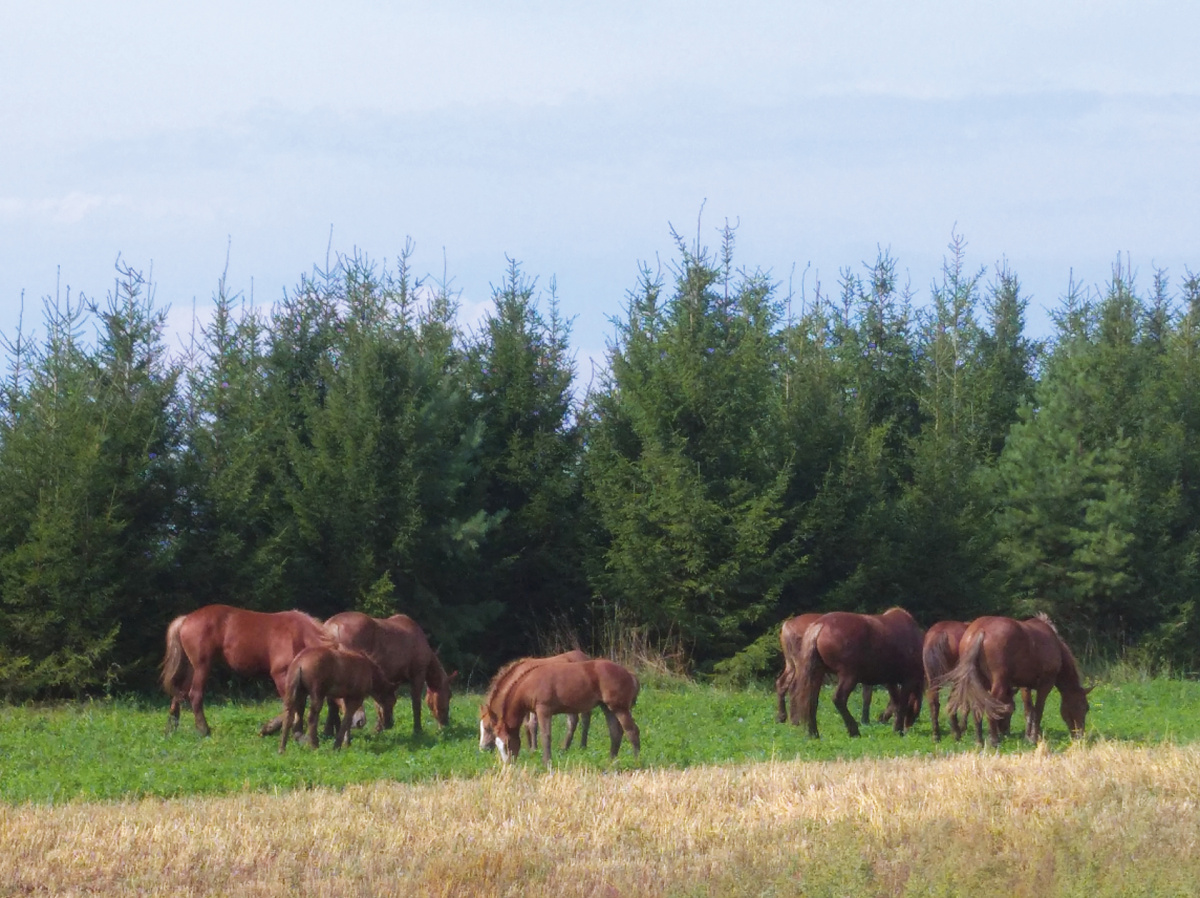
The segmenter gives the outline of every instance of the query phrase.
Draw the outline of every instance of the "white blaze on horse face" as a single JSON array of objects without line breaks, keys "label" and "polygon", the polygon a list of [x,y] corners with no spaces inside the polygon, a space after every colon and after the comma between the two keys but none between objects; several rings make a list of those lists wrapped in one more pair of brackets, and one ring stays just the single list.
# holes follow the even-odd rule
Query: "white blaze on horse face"
[{"label": "white blaze on horse face", "polygon": [[494,735],[488,727],[486,723],[481,719],[479,724],[480,728],[480,737],[479,750],[484,751],[493,749],[495,745],[495,739]]}]

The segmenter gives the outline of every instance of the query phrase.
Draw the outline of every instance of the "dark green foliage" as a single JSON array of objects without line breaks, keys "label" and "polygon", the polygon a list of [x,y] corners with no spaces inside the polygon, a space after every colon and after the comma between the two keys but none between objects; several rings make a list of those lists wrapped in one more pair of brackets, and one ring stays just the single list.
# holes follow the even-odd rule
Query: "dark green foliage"
[{"label": "dark green foliage", "polygon": [[610,352],[611,374],[593,401],[587,463],[589,494],[607,539],[603,556],[594,559],[594,583],[606,602],[621,609],[627,624],[646,627],[659,636],[675,635],[702,661],[735,651],[773,614],[778,583],[773,549],[788,474],[779,435],[779,339],[776,330],[780,309],[764,276],[732,271],[732,232],[727,229],[721,258],[715,261],[701,248],[689,250],[681,242],[673,292],[665,297],[662,281],[646,270]]},{"label": "dark green foliage", "polygon": [[[114,678],[142,684],[152,679],[158,645],[169,611],[163,599],[170,589],[170,572],[175,550],[175,458],[179,445],[176,400],[177,367],[167,361],[161,339],[164,314],[154,309],[152,296],[139,272],[122,266],[117,286],[105,304],[46,302],[45,342],[37,349],[17,337],[0,434],[0,674],[8,695],[41,692],[75,694],[106,685]],[[80,338],[85,310],[99,326],[95,350],[85,351]]]},{"label": "dark green foliage", "polygon": [[555,637],[552,631],[579,632],[586,628],[589,591],[584,574],[585,511],[580,473],[581,434],[573,391],[574,364],[569,345],[569,324],[561,319],[554,285],[551,281],[546,318],[539,309],[535,282],[524,277],[517,262],[511,260],[503,282],[493,290],[494,307],[469,349],[466,377],[481,432],[477,489],[483,512],[498,523],[480,545],[480,575],[476,583],[477,594],[505,610],[485,651],[492,666],[521,654],[533,654]]},{"label": "dark green foliage", "polygon": [[576,395],[575,363],[552,279],[545,294],[511,260],[478,333],[463,332],[449,281],[426,283],[412,274],[410,242],[390,268],[357,253],[316,270],[270,309],[254,309],[219,282],[213,316],[181,358],[168,358],[150,284],[125,265],[107,302],[47,301],[44,337],[6,337],[10,367],[0,390],[0,690],[10,696],[46,696],[152,685],[170,617],[214,601],[267,610],[407,612],[425,626],[449,665],[480,678],[509,657],[572,644],[604,652],[618,642],[685,653],[698,668],[734,682],[776,674],[779,622],[805,610],[909,608],[922,623],[987,613],[1050,613],[1079,653],[1129,654],[1145,666],[1196,671],[1200,655],[1200,279],[1187,272],[1177,287],[1160,271],[1143,295],[1126,264],[1097,292],[1070,286],[1055,315],[1056,333],[1043,345],[1024,336],[1027,299],[1011,269],[970,270],[962,237],[954,235],[942,275],[919,304],[886,251],[861,271],[843,270],[835,299],[820,290],[781,300],[768,274],[735,268],[731,228],[716,253],[681,240],[669,277],[645,268],[614,330],[607,369],[587,397]]}]

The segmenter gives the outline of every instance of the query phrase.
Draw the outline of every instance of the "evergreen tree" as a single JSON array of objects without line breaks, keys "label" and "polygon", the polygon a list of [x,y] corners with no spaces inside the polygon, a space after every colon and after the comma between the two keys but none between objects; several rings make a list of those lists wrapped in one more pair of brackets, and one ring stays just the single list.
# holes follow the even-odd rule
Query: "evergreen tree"
[{"label": "evergreen tree", "polygon": [[483,509],[500,522],[481,547],[481,578],[477,589],[505,607],[506,616],[495,631],[497,647],[505,646],[496,662],[517,653],[538,651],[537,634],[558,627],[578,632],[585,624],[589,590],[583,574],[583,496],[579,472],[581,440],[573,392],[574,366],[569,347],[569,325],[560,318],[555,285],[551,281],[547,317],[539,311],[535,282],[524,277],[518,264],[511,259],[503,283],[493,289],[494,310],[486,316],[481,334],[471,344],[468,369],[475,413],[482,425],[479,459]]},{"label": "evergreen tree", "polygon": [[[161,338],[166,313],[154,309],[152,292],[139,272],[120,264],[118,284],[105,306],[67,300],[65,307],[47,302],[47,337],[41,350],[16,360],[7,394],[0,463],[0,584],[0,667],[9,694],[78,692],[115,681],[142,685],[151,681],[170,604],[161,599],[169,584],[175,524],[176,461],[179,444],[176,402],[177,367],[167,361]],[[96,349],[90,352],[81,340],[85,310],[100,323]]]},{"label": "evergreen tree", "polygon": [[646,270],[610,350],[611,374],[592,404],[592,429],[588,452],[589,492],[607,540],[602,563],[593,568],[593,581],[601,597],[655,636],[678,635],[701,663],[727,655],[761,632],[776,604],[774,545],[787,478],[779,434],[777,303],[770,284],[761,274],[735,274],[732,267],[733,233],[727,227],[719,260],[698,246],[691,251],[677,238],[681,257],[672,294],[662,303],[663,283]]}]

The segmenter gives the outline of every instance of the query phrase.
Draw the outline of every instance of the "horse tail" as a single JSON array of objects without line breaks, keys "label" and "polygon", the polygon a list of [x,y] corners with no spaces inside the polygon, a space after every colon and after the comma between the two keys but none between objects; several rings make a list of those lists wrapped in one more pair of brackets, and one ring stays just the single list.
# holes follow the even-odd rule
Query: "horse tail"
[{"label": "horse tail", "polygon": [[967,648],[962,654],[956,667],[944,677],[944,683],[950,688],[946,710],[951,714],[958,713],[962,714],[979,713],[991,719],[1001,718],[1012,711],[1012,705],[993,696],[990,691],[990,682],[981,669],[981,655],[984,638],[984,632],[978,632]]},{"label": "horse tail", "polygon": [[192,672],[192,666],[183,648],[180,631],[186,616],[178,616],[169,625],[166,636],[166,645],[161,682],[165,691],[173,698],[180,692]]},{"label": "horse tail", "polygon": [[937,633],[933,640],[925,643],[923,647],[922,657],[928,688],[935,688],[940,685],[938,681],[946,675],[954,666],[950,662],[950,639],[948,634],[944,631]]},{"label": "horse tail", "polygon": [[306,693],[302,664],[293,663],[289,668],[284,693],[284,702],[285,712],[290,709],[297,708],[302,697]]},{"label": "horse tail", "polygon": [[798,724],[801,719],[807,722],[810,734],[816,734],[816,714],[819,695],[824,680],[825,666],[817,647],[817,641],[823,630],[823,624],[818,620],[807,629],[802,640],[791,683],[792,695],[792,722]]}]

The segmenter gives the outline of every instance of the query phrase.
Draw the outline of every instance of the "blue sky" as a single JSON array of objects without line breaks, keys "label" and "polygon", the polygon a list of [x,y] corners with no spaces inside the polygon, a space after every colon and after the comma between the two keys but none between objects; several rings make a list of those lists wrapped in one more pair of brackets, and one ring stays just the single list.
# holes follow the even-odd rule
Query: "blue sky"
[{"label": "blue sky", "polygon": [[411,235],[418,273],[449,271],[468,322],[479,315],[511,256],[544,286],[554,276],[586,380],[589,357],[598,358],[641,262],[673,259],[670,225],[690,237],[698,232],[712,246],[724,221],[738,222],[738,261],[787,279],[834,290],[839,272],[889,249],[920,300],[938,275],[953,229],[965,236],[972,267],[1007,259],[1031,296],[1030,329],[1042,332],[1071,275],[1086,285],[1103,284],[1118,253],[1132,262],[1144,287],[1159,266],[1177,280],[1200,265],[1200,9],[1186,3],[1026,2],[692,3],[404,3],[8,4],[0,43],[0,329],[12,336],[24,291],[26,324],[40,327],[40,299],[62,288],[102,298],[112,283],[116,256],[149,273],[176,329],[206,312],[229,251],[229,283],[266,307],[325,256],[327,245],[391,260]]}]

